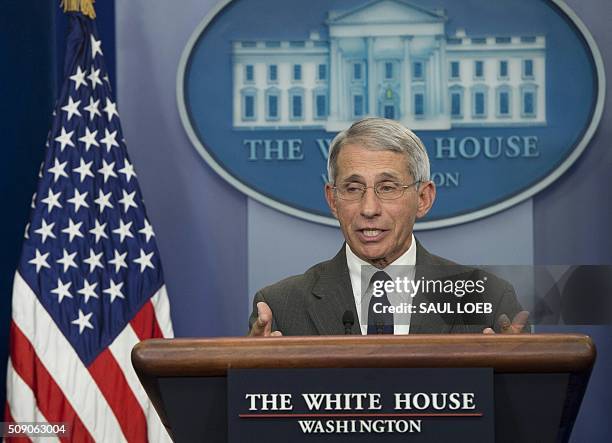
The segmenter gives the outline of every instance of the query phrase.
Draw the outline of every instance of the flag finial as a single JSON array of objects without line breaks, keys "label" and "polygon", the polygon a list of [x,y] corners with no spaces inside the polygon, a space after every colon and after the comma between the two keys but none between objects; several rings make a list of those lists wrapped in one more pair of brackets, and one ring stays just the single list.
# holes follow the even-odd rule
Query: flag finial
[{"label": "flag finial", "polygon": [[80,12],[85,15],[94,20],[96,16],[95,11],[93,4],[96,0],[61,0],[61,7],[63,7],[64,12],[69,12],[73,11],[76,12]]}]

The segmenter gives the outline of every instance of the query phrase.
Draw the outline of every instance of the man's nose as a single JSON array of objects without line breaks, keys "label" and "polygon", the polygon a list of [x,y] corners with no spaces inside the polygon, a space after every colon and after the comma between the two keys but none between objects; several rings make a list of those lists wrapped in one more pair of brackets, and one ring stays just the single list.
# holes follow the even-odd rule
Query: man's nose
[{"label": "man's nose", "polygon": [[379,198],[376,194],[373,188],[368,187],[370,188],[366,188],[365,192],[361,200],[361,204],[360,211],[362,216],[369,218],[373,217],[381,213],[381,203]]}]

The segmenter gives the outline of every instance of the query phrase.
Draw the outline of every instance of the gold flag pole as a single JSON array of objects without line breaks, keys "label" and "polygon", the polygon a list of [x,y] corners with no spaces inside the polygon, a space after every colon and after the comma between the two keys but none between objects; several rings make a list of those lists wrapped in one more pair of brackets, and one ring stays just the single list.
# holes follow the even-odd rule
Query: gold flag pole
[{"label": "gold flag pole", "polygon": [[94,20],[96,16],[95,11],[93,4],[96,0],[61,0],[61,6],[65,12],[69,12],[73,11],[76,12],[80,12],[85,15]]}]

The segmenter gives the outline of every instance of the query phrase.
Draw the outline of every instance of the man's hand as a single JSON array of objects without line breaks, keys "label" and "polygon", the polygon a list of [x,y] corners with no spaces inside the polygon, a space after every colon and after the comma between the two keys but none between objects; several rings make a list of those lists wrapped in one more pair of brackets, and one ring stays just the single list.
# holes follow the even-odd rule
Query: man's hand
[{"label": "man's hand", "polygon": [[258,316],[256,321],[254,322],[248,336],[257,337],[282,336],[282,333],[279,331],[272,331],[272,325],[273,319],[272,312],[269,306],[264,302],[258,302],[257,305]]},{"label": "man's hand", "polygon": [[[498,322],[502,334],[517,334],[521,333],[527,323],[527,320],[529,315],[529,311],[520,311],[514,318],[511,323],[507,315],[503,314],[499,317]],[[495,334],[495,331],[491,328],[487,328],[483,330],[483,334]]]}]

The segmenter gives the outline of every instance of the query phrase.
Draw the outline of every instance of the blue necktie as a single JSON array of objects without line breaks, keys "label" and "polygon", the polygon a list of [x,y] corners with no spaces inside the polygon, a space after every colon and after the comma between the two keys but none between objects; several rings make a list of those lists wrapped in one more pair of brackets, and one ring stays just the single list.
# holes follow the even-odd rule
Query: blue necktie
[{"label": "blue necktie", "polygon": [[[370,301],[368,312],[368,325],[367,334],[394,334],[394,327],[393,314],[383,309],[390,307],[390,303],[384,288],[385,281],[391,281],[391,277],[383,271],[377,271],[370,281],[370,288],[374,289],[375,282],[381,282],[377,284],[378,292],[383,291],[382,295],[377,297],[373,294]],[[378,305],[376,306],[378,313],[374,309],[375,305]]]}]

